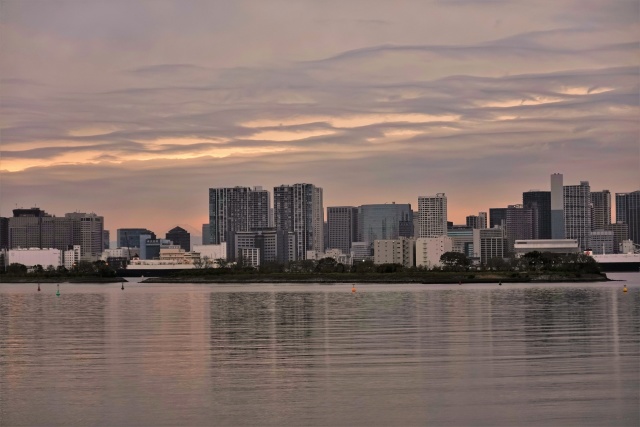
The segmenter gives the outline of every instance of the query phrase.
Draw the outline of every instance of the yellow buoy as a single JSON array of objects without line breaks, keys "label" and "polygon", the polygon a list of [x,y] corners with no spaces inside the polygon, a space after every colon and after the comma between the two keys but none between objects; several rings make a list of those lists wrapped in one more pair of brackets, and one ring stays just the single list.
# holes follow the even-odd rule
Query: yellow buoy
[{"label": "yellow buoy", "polygon": [[624,293],[628,292],[628,290],[626,286],[627,285],[624,285],[623,290]]}]

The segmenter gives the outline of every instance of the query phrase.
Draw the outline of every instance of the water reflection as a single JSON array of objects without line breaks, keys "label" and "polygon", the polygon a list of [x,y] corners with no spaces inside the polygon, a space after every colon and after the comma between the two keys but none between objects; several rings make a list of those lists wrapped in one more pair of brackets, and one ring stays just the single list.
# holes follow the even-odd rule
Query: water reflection
[{"label": "water reflection", "polygon": [[426,287],[422,286],[360,287],[356,295],[341,287],[306,286],[297,288],[253,286],[237,289],[190,286],[129,286],[124,293],[118,287],[67,286],[59,299],[49,292],[33,293],[16,287],[0,289],[0,416],[9,425],[283,425],[453,425],[472,424],[513,425],[638,425],[640,287],[634,286],[627,295],[604,286],[510,286]]}]

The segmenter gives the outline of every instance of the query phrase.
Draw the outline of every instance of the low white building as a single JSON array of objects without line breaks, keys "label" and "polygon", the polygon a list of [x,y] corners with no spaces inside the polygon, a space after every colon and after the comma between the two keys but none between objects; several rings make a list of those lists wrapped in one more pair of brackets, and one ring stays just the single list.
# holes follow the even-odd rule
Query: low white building
[{"label": "low white building", "polygon": [[383,264],[400,264],[406,267],[411,267],[415,265],[415,252],[416,240],[412,239],[401,238],[399,239],[374,240],[374,263],[378,265]]},{"label": "low white building", "polygon": [[311,250],[306,252],[306,260],[315,260],[317,261],[324,258],[333,258],[338,264],[351,265],[352,263],[352,259],[350,254],[345,254],[339,249],[329,249],[325,252],[315,251]]},{"label": "low white building", "polygon": [[81,245],[74,245],[72,249],[64,251],[63,256],[64,267],[68,270],[70,270],[80,261],[81,257]]},{"label": "low white building", "polygon": [[44,268],[51,266],[56,268],[62,265],[63,262],[62,253],[59,249],[21,248],[19,249],[11,249],[7,251],[6,265],[14,264],[15,263],[24,265],[28,267],[32,267],[36,265],[40,265]]},{"label": "low white building", "polygon": [[539,239],[535,240],[516,240],[514,244],[514,250],[516,257],[520,257],[525,254],[533,251],[557,253],[562,254],[577,253],[581,252],[578,240],[576,239]]},{"label": "low white building", "polygon": [[420,238],[416,240],[416,266],[421,267],[432,268],[441,265],[440,259],[443,254],[447,252],[451,252],[453,248],[453,240],[450,236],[443,236],[427,238]]},{"label": "low white building", "polygon": [[193,252],[196,252],[200,254],[200,258],[202,259],[206,257],[209,260],[214,261],[217,259],[227,259],[227,244],[228,243],[224,242],[220,244],[210,245],[193,245]]}]

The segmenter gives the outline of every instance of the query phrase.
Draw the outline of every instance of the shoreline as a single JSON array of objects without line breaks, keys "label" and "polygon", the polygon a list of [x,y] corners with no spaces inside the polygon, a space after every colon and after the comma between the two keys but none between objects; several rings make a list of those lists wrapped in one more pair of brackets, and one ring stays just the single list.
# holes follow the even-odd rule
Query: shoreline
[{"label": "shoreline", "polygon": [[50,277],[33,278],[29,277],[4,277],[0,276],[0,283],[89,283],[106,284],[128,282],[125,278],[119,277],[108,278],[100,277],[58,277],[54,278]]},{"label": "shoreline", "polygon": [[362,283],[401,284],[413,283],[424,284],[489,283],[532,283],[603,282],[612,281],[604,274],[583,274],[577,277],[574,273],[568,274],[544,274],[511,276],[511,273],[503,275],[494,273],[488,274],[441,273],[437,274],[413,275],[400,275],[393,277],[384,274],[374,275],[350,275],[295,274],[283,276],[267,275],[263,277],[252,275],[229,275],[207,276],[157,277],[149,277],[139,283],[176,283],[219,284],[239,283],[252,284],[307,283],[312,284]]}]

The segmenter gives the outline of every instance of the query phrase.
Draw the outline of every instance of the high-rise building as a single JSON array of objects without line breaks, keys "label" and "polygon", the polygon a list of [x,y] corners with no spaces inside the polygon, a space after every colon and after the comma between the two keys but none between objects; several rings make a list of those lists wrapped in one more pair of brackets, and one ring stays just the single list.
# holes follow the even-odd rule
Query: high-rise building
[{"label": "high-rise building", "polygon": [[103,230],[103,249],[105,250],[110,248],[110,231],[108,230]]},{"label": "high-rise building", "polygon": [[202,225],[202,245],[208,245],[213,244],[212,242],[212,238],[210,230],[210,223],[206,223]]},{"label": "high-rise building", "polygon": [[466,217],[466,226],[472,228],[487,228],[487,212],[479,212],[479,215],[470,215]]},{"label": "high-rise building", "polygon": [[301,260],[306,259],[306,251],[312,251],[323,252],[324,242],[323,232],[324,222],[323,194],[322,189],[311,184],[299,183],[292,185],[283,185],[274,188],[274,218],[276,229],[280,231],[294,232],[296,237],[296,250],[295,259]]},{"label": "high-rise building", "polygon": [[36,207],[31,209],[14,209],[14,217],[8,219],[8,234],[9,240],[8,244],[10,248],[31,248],[67,250],[70,246],[81,245],[81,255],[83,260],[93,261],[99,259],[104,247],[104,218],[93,213],[68,213],[63,217],[52,216]]},{"label": "high-rise building", "polygon": [[122,228],[117,230],[117,247],[120,248],[126,247],[133,248],[135,247],[140,248],[140,235],[149,235],[151,239],[156,239],[155,233],[145,228]]},{"label": "high-rise building", "polygon": [[295,232],[279,231],[274,228],[265,228],[265,229],[237,232],[235,234],[235,239],[236,257],[240,255],[242,250],[249,249],[259,249],[258,256],[261,265],[267,262],[277,262],[282,264],[296,260],[294,251],[295,245]]},{"label": "high-rise building", "polygon": [[104,245],[103,241],[104,235],[104,218],[93,213],[83,213],[76,212],[65,214],[65,219],[70,219],[73,229],[73,243],[68,246],[81,245],[81,259],[93,261],[100,259],[102,253],[104,249]]},{"label": "high-rise building", "polygon": [[397,204],[394,202],[389,204],[375,204],[361,205],[358,209],[358,241],[372,245],[375,240],[393,240],[402,237],[413,238],[413,231],[408,225],[409,223],[413,224],[413,212],[410,204]]},{"label": "high-rise building", "polygon": [[337,207],[327,207],[327,249],[340,249],[345,254],[349,254],[351,250],[351,243],[358,240],[358,208],[351,206],[339,206]]},{"label": "high-rise building", "polygon": [[579,185],[564,186],[564,212],[565,234],[566,238],[571,239],[577,239],[581,250],[585,250],[590,249],[591,215],[591,206],[590,187],[588,181],[581,181]]},{"label": "high-rise building", "polygon": [[620,248],[623,241],[629,240],[628,224],[621,222],[618,223],[615,223],[605,226],[605,230],[609,231],[613,231],[613,246],[614,244],[613,253],[622,253]]},{"label": "high-rise building", "polygon": [[9,218],[4,217],[0,217],[0,250],[9,248],[9,236],[8,238],[9,230]]},{"label": "high-rise building", "polygon": [[524,208],[532,210],[533,220],[532,239],[551,239],[551,191],[544,191],[532,190],[527,192],[523,192],[523,200],[522,204]]},{"label": "high-rise building", "polygon": [[447,235],[447,199],[444,193],[439,193],[434,196],[422,196],[418,198],[419,228],[419,237],[423,238],[445,236]]},{"label": "high-rise building", "polygon": [[600,230],[594,230],[590,232],[590,236],[591,248],[593,254],[612,254],[617,252],[614,247],[614,240],[615,242],[614,231],[608,230],[598,229]]},{"label": "high-rise building", "polygon": [[550,207],[551,211],[551,239],[565,239],[565,226],[564,203],[563,175],[555,172],[551,177]]},{"label": "high-rise building", "polygon": [[182,228],[177,226],[172,229],[166,233],[166,239],[172,241],[174,245],[179,245],[185,252],[189,252],[191,249],[190,233]]},{"label": "high-rise building", "polygon": [[473,229],[473,240],[474,256],[480,260],[481,264],[487,264],[487,261],[493,258],[504,258],[506,254],[506,240],[503,228],[497,227],[496,228],[478,229]]},{"label": "high-rise building", "polygon": [[259,187],[233,187],[229,188],[209,188],[209,221],[211,244],[227,243],[227,259],[235,260],[235,233],[241,231],[250,231],[254,229],[268,228],[269,222],[270,197],[269,192]]},{"label": "high-rise building", "polygon": [[509,205],[506,212],[505,235],[507,243],[507,254],[514,254],[514,245],[516,240],[531,240],[533,233],[533,209],[525,208],[521,205]]},{"label": "high-rise building", "polygon": [[448,227],[447,234],[452,240],[452,251],[456,252],[463,253],[470,258],[474,256],[473,245],[473,232],[474,228],[460,225],[453,225],[452,227]]},{"label": "high-rise building", "polygon": [[592,230],[605,230],[605,226],[611,224],[611,194],[609,190],[604,190],[596,192],[591,192],[592,214],[591,224]]},{"label": "high-rise building", "polygon": [[628,193],[616,193],[615,197],[616,201],[616,222],[622,222],[627,224],[628,226],[629,239],[633,241],[635,245],[640,245],[640,190]]},{"label": "high-rise building", "polygon": [[504,227],[506,223],[507,208],[490,208],[489,213],[489,228]]}]

